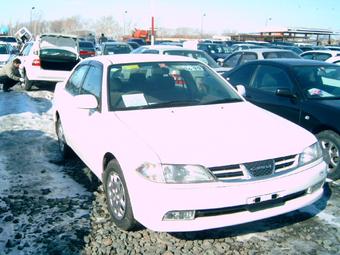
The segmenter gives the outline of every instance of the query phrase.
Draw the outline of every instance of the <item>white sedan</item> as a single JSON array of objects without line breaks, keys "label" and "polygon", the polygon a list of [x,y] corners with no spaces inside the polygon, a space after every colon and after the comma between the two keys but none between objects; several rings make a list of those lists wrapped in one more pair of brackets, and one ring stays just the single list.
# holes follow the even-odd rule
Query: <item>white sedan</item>
[{"label": "white sedan", "polygon": [[109,211],[115,224],[122,229],[130,230],[140,223],[153,231],[194,231],[221,227],[259,220],[292,211],[311,204],[321,197],[327,172],[320,147],[315,137],[309,132],[286,120],[247,102],[219,75],[208,66],[194,59],[178,56],[126,54],[88,58],[79,63],[68,78],[56,86],[54,97],[54,119],[61,152],[66,157],[73,150],[103,182]]}]

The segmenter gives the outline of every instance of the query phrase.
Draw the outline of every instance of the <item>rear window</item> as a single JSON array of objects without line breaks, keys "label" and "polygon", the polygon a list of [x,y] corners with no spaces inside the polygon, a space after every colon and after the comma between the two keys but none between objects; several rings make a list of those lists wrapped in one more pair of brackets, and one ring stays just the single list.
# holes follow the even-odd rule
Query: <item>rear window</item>
[{"label": "rear window", "polygon": [[265,59],[278,58],[301,58],[298,55],[292,52],[286,51],[288,52],[281,52],[277,51],[279,52],[265,52],[264,51],[263,56]]},{"label": "rear window", "polygon": [[89,42],[84,42],[80,41],[79,44],[80,48],[81,47],[93,48],[94,47],[93,43]]},{"label": "rear window", "polygon": [[0,54],[9,54],[8,49],[6,45],[0,45]]}]

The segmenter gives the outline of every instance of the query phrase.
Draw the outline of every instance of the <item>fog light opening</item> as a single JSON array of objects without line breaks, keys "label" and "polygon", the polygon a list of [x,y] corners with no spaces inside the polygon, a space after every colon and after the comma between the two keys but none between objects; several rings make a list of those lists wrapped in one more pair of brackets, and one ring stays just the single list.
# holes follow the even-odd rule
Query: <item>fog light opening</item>
[{"label": "fog light opening", "polygon": [[168,220],[193,220],[195,217],[195,210],[185,210],[181,211],[170,211],[165,214],[163,218],[163,220],[167,221]]},{"label": "fog light opening", "polygon": [[310,194],[323,187],[324,183],[324,181],[321,181],[313,185],[307,189],[307,193],[308,193]]}]

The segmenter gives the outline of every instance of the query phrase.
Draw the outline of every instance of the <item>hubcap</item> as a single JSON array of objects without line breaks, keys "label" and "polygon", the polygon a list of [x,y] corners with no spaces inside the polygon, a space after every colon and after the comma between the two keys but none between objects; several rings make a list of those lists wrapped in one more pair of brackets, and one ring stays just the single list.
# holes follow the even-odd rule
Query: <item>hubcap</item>
[{"label": "hubcap", "polygon": [[111,172],[107,181],[108,199],[109,203],[115,218],[119,220],[120,220],[124,217],[126,209],[126,203],[125,190],[122,182],[117,173]]},{"label": "hubcap", "polygon": [[331,141],[327,139],[322,139],[321,142],[322,148],[324,152],[326,157],[326,161],[328,165],[329,169],[329,170],[331,173],[335,171],[339,163],[339,148]]}]

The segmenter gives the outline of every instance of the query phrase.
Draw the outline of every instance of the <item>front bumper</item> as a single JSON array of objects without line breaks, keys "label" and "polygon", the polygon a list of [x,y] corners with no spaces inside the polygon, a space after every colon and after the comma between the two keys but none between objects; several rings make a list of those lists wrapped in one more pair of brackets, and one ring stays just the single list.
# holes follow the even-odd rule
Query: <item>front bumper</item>
[{"label": "front bumper", "polygon": [[[298,169],[288,174],[280,176],[252,182],[234,183],[229,183],[225,182],[198,184],[183,185],[159,184],[147,182],[143,185],[129,189],[134,216],[141,224],[150,229],[156,231],[176,232],[177,231],[195,231],[235,225],[267,218],[296,210],[311,204],[318,200],[323,194],[322,184],[324,183],[327,174],[325,161],[321,161],[304,169]],[[195,210],[195,218],[192,220],[163,220],[165,214],[171,211],[184,211],[187,210]],[[259,198],[262,203],[255,204],[255,201],[259,202]]]}]

